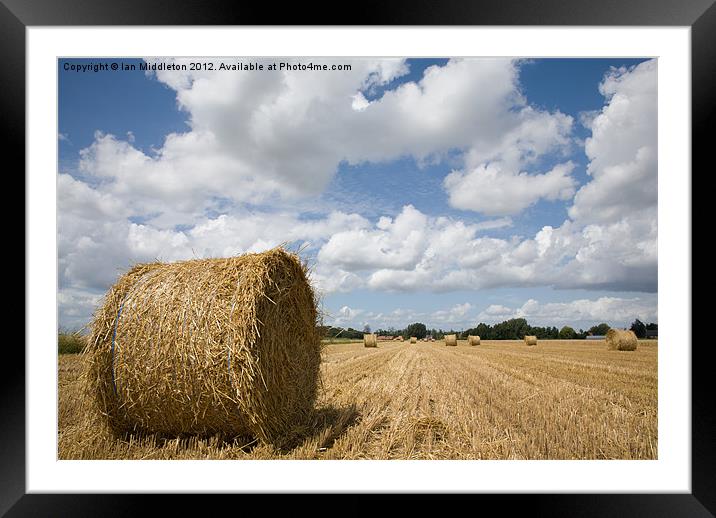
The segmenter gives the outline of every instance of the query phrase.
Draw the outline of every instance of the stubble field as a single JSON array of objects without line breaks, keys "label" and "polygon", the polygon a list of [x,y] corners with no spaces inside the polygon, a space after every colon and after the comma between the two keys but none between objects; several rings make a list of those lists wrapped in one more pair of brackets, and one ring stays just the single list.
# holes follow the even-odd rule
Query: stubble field
[{"label": "stubble field", "polygon": [[477,347],[460,340],[457,347],[446,347],[442,341],[426,343],[379,342],[379,348],[366,348],[360,343],[327,345],[323,351],[322,385],[313,422],[297,432],[293,447],[281,450],[248,438],[202,437],[176,438],[152,436],[112,437],[98,428],[81,409],[80,386],[81,355],[73,354],[59,356],[58,455],[60,459],[573,459],[657,459],[657,341],[640,341],[637,352],[609,351],[603,341],[542,341],[530,348],[521,341],[484,341]]}]

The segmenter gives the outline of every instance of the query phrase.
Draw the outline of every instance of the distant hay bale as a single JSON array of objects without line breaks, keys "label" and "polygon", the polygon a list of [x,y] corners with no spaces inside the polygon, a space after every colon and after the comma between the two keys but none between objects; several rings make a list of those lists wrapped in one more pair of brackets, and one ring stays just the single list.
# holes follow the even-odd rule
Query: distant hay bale
[{"label": "distant hay bale", "polygon": [[413,344],[417,343],[417,337],[410,337],[410,343]]},{"label": "distant hay bale", "polygon": [[529,346],[533,346],[537,345],[537,337],[532,335],[526,335],[524,338],[525,343]]},{"label": "distant hay bale", "polygon": [[456,334],[451,334],[449,335],[445,335],[445,345],[448,346],[457,346],[457,338]]},{"label": "distant hay bale", "polygon": [[479,336],[473,335],[469,335],[468,338],[468,343],[471,347],[472,346],[480,345],[481,341]]},{"label": "distant hay bale", "polygon": [[626,351],[632,351],[637,349],[638,340],[634,332],[630,330],[610,329],[609,330],[606,335],[605,339],[608,349]]},{"label": "distant hay bale", "polygon": [[375,334],[364,334],[363,336],[364,346],[367,347],[377,347],[377,335]]},{"label": "distant hay bale", "polygon": [[404,341],[404,337],[402,336],[398,336],[397,341],[402,342]]},{"label": "distant hay bale", "polygon": [[296,255],[277,248],[266,252],[227,258],[190,260],[172,263],[139,264],[123,275],[107,294],[93,321],[91,339],[86,351],[87,369],[84,376],[85,394],[92,398],[95,409],[115,433],[146,432],[178,436],[188,434],[211,434],[254,435],[266,442],[277,443],[310,416],[317,396],[321,348],[315,295],[307,279],[307,270]]}]

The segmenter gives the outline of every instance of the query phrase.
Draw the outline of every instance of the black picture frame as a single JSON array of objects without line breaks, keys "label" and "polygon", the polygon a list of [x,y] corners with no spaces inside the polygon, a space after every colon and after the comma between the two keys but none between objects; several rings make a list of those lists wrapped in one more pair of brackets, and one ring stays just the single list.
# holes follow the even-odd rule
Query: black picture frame
[{"label": "black picture frame", "polygon": [[[242,3],[226,1],[202,1],[136,0],[116,2],[105,0],[0,0],[0,108],[3,143],[17,170],[25,170],[25,30],[27,26],[198,25],[454,25],[690,26],[692,41],[692,191],[697,169],[707,174],[707,157],[709,128],[716,125],[716,8],[713,0],[604,0],[597,2],[586,0],[503,0],[463,2],[457,1],[406,0],[387,2],[365,1],[348,15],[338,2],[328,6],[302,4]],[[694,349],[688,337],[682,345],[692,348],[692,492],[688,494],[480,495],[481,499],[509,499],[511,511],[523,506],[532,516],[713,516],[716,511],[716,458],[714,448],[716,433],[710,382],[712,366],[707,358],[708,343]],[[17,347],[4,356],[6,364],[0,384],[0,516],[129,516],[146,509],[147,496],[125,495],[25,494],[25,355]],[[169,513],[173,507],[189,510],[185,497],[174,495],[162,499],[163,510]],[[345,511],[360,510],[359,495],[352,495],[342,503]],[[703,310],[693,305],[692,322],[698,321],[695,313]],[[692,250],[692,277],[698,270]],[[25,281],[32,274],[25,265]]]}]

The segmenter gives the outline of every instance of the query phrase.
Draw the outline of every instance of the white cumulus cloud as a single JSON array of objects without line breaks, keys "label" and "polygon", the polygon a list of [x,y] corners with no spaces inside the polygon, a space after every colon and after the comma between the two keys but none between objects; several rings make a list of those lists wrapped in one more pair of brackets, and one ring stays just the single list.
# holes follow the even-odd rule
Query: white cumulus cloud
[{"label": "white cumulus cloud", "polygon": [[587,327],[603,322],[620,327],[627,326],[637,318],[644,322],[656,322],[658,318],[656,297],[652,295],[634,298],[602,297],[593,300],[587,299],[580,299],[567,302],[554,302],[542,303],[534,299],[527,300],[521,307],[513,308],[498,305],[490,306],[477,316],[478,320],[488,323],[498,322],[511,318],[526,318],[531,325],[579,325]]},{"label": "white cumulus cloud", "polygon": [[519,173],[507,170],[501,163],[482,164],[470,171],[454,171],[445,177],[444,185],[449,195],[450,204],[456,208],[478,212],[488,215],[508,215],[517,214],[540,199],[553,200],[568,200],[574,196],[576,181],[570,176],[575,164],[568,162],[556,166],[546,173],[536,174]]},{"label": "white cumulus cloud", "polygon": [[592,136],[586,139],[585,151],[590,160],[587,171],[593,179],[577,192],[569,214],[573,220],[587,222],[612,222],[631,215],[640,210],[655,207],[657,200],[657,60],[651,60],[642,63],[631,69],[622,68],[611,70],[600,85],[600,90],[607,100],[607,104],[591,121]]}]

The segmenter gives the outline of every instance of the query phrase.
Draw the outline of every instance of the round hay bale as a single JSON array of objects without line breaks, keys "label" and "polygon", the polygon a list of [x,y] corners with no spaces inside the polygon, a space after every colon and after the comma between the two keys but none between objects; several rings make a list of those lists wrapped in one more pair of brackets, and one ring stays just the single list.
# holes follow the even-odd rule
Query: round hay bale
[{"label": "round hay bale", "polygon": [[445,335],[445,345],[448,346],[457,346],[457,338],[456,334],[451,334],[449,335]]},{"label": "round hay bale", "polygon": [[404,341],[404,337],[402,336],[398,336],[397,341],[402,342]]},{"label": "round hay bale", "polygon": [[364,334],[363,339],[364,343],[364,347],[377,347],[377,335],[375,334]]},{"label": "round hay bale", "polygon": [[85,378],[86,390],[113,431],[120,433],[137,431],[178,436],[189,434],[209,434],[254,435],[266,442],[277,443],[311,415],[318,388],[321,344],[317,326],[316,298],[307,278],[307,269],[295,255],[278,248],[266,252],[235,257],[137,265],[119,279],[106,294],[104,303],[94,317]]},{"label": "round hay bale", "polygon": [[525,344],[529,346],[533,346],[537,345],[537,337],[533,335],[528,335],[524,337]]},{"label": "round hay bale", "polygon": [[608,349],[612,350],[629,351],[633,351],[637,349],[638,340],[634,332],[630,330],[610,329],[609,330],[606,335],[605,339]]},{"label": "round hay bale", "polygon": [[474,335],[469,335],[468,338],[468,343],[471,347],[472,346],[480,345],[481,341],[480,336]]},{"label": "round hay bale", "polygon": [[410,337],[410,343],[412,344],[416,344],[417,342],[417,337]]}]

